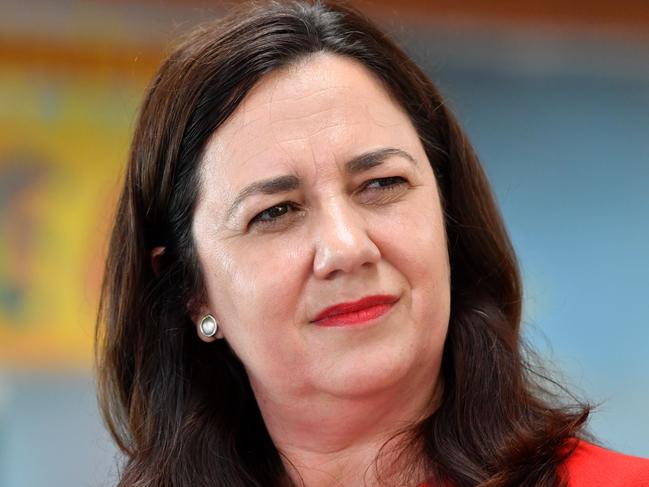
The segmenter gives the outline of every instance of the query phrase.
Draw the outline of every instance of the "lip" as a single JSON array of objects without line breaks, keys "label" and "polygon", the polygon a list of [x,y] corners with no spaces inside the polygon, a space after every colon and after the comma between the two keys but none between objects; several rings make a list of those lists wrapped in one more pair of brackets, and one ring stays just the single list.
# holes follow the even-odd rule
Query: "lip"
[{"label": "lip", "polygon": [[377,318],[388,312],[399,298],[393,295],[370,295],[362,298],[356,301],[340,303],[322,310],[315,318],[312,323],[319,326],[339,326],[356,325],[364,323]]}]

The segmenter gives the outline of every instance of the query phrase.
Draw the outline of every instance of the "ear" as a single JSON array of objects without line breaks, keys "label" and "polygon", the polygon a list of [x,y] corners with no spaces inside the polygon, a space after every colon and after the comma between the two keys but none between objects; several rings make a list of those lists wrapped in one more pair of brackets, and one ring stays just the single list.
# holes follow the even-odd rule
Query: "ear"
[{"label": "ear", "polygon": [[[220,323],[220,321],[216,314],[211,311],[207,306],[198,304],[194,299],[191,299],[187,306],[190,317],[195,326],[196,332],[199,338],[206,343],[210,343],[218,339],[225,338]],[[201,331],[200,327],[202,320],[208,315],[212,315],[216,321],[218,328],[216,333],[213,337],[205,336]]]},{"label": "ear", "polygon": [[159,246],[152,249],[151,253],[150,260],[151,267],[155,276],[159,277],[160,274],[162,257],[167,249],[163,246]]}]

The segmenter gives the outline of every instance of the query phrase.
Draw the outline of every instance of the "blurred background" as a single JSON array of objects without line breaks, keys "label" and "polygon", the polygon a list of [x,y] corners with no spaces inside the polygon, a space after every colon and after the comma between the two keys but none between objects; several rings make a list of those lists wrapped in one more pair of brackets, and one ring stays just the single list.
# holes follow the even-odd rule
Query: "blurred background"
[{"label": "blurred background", "polygon": [[[605,446],[649,458],[649,2],[645,0],[531,1],[380,0],[355,3],[392,33],[437,82],[467,130],[489,174],[520,258],[526,289],[524,309],[526,335],[578,394],[600,405],[589,425]],[[92,365],[92,337],[106,239],[139,103],[149,78],[176,38],[197,23],[222,15],[227,7],[218,2],[157,0],[83,1],[3,0],[0,4],[0,487],[113,486],[120,459],[102,426],[96,406]]]}]

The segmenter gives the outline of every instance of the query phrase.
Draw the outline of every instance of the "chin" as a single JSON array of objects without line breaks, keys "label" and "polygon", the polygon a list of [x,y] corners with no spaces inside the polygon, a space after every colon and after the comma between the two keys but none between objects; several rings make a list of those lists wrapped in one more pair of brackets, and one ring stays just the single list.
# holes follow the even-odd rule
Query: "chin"
[{"label": "chin", "polygon": [[359,354],[340,361],[319,376],[318,381],[322,390],[336,396],[346,396],[350,398],[360,397],[387,392],[393,394],[395,390],[405,386],[411,382],[413,371],[421,368],[421,360],[417,361],[412,354],[403,349],[390,350],[378,349],[370,353]]}]

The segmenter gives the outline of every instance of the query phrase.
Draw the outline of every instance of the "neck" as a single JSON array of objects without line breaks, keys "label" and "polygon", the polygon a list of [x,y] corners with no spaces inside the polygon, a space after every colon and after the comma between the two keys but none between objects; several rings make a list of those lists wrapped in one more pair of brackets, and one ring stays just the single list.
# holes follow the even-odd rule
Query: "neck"
[{"label": "neck", "polygon": [[[358,397],[336,397],[319,394],[296,397],[275,397],[252,385],[267,428],[284,461],[288,473],[295,484],[307,487],[352,487],[386,485],[415,485],[426,479],[426,474],[418,465],[421,458],[417,448],[418,442],[413,440],[411,428],[434,411],[440,389],[429,383],[424,388],[421,383],[416,382],[417,387],[399,384],[370,396]],[[407,481],[403,476],[407,473],[413,474]]]}]

